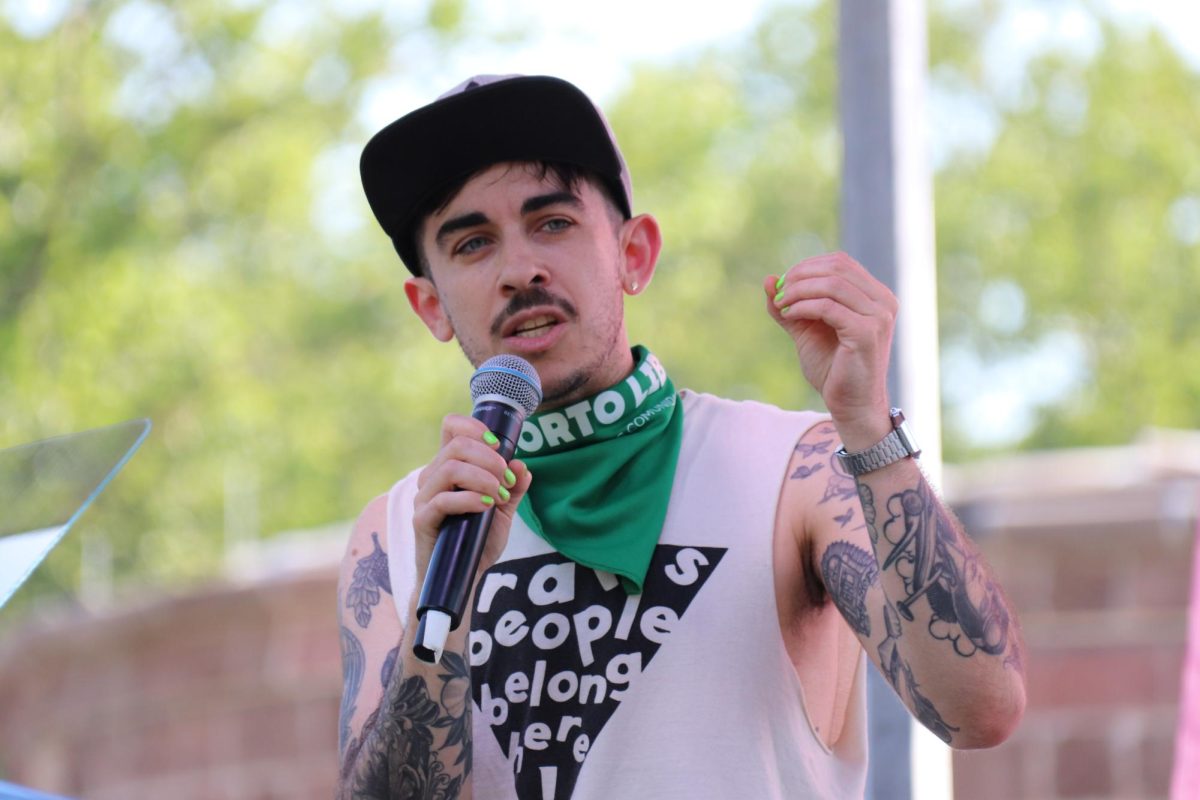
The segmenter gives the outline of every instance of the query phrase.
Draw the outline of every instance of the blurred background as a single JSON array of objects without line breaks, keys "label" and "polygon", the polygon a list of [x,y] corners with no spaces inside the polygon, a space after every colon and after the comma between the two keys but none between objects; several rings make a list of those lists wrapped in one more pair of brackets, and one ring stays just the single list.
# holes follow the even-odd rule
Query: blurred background
[{"label": "blurred background", "polygon": [[[138,455],[0,615],[0,778],[85,798],[330,797],[335,776],[340,679],[334,584],[345,537],[359,509],[434,452],[441,415],[466,408],[469,366],[452,345],[437,344],[408,309],[401,286],[406,272],[372,218],[358,186],[357,155],[374,130],[476,72],[553,73],[574,81],[605,107],[632,169],[636,209],[657,215],[667,240],[653,290],[628,303],[632,338],[650,344],[681,386],[798,408],[820,405],[796,369],[792,349],[762,312],[761,277],[838,245],[837,2],[826,0],[688,6],[664,2],[569,4],[467,0],[125,0],[0,0],[0,447],[146,415],[156,427]],[[1170,786],[1200,482],[1200,19],[1192,4],[1096,0],[928,0],[930,156],[934,172],[945,492],[994,564],[1023,618],[1030,651],[1030,708],[1016,736],[995,751],[954,755],[957,797],[1166,798]]]}]

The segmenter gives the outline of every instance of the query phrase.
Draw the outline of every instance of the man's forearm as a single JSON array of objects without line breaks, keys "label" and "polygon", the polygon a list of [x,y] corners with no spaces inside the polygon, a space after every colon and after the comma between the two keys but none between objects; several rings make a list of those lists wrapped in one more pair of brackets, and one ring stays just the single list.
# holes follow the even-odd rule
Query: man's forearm
[{"label": "man's forearm", "polygon": [[885,675],[925,725],[954,746],[985,746],[1003,739],[1021,714],[1024,702],[1024,673],[1021,637],[1016,617],[985,561],[912,461],[904,461],[855,479],[878,569],[878,580],[885,596],[876,652]]},{"label": "man's forearm", "polygon": [[471,797],[469,780],[472,764],[472,695],[464,624],[452,636],[440,664],[429,665],[413,657],[411,649],[402,641],[396,663],[378,707],[365,722],[360,736],[350,741],[343,756],[338,797],[342,800],[407,800],[411,799],[452,800]]}]

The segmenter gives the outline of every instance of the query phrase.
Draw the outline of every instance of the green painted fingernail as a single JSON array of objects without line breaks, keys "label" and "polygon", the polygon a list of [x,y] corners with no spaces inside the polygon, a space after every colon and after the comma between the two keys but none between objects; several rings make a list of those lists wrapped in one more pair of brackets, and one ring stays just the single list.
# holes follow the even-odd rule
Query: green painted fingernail
[{"label": "green painted fingernail", "polygon": [[510,500],[511,495],[509,491],[503,486],[498,486],[498,492],[499,496],[502,502],[506,502]]},{"label": "green painted fingernail", "polygon": [[791,306],[785,306],[781,309],[780,310],[780,314],[782,315],[787,313],[790,307]]},{"label": "green painted fingernail", "polygon": [[506,469],[504,473],[504,478],[505,484],[509,487],[515,486],[516,482],[516,477],[511,469]]},{"label": "green painted fingernail", "polygon": [[482,503],[486,506],[490,506],[494,505],[495,500],[491,497],[486,495],[481,495],[480,498]]},{"label": "green painted fingernail", "polygon": [[781,276],[776,280],[775,288],[778,292],[778,290],[782,289],[786,279],[785,276]]},{"label": "green painted fingernail", "polygon": [[483,435],[483,441],[487,444],[491,446],[495,446],[499,443],[499,439],[490,431],[486,431]]},{"label": "green painted fingernail", "polygon": [[774,302],[777,303],[781,302],[784,296],[784,292],[781,291],[776,294],[774,298]]}]

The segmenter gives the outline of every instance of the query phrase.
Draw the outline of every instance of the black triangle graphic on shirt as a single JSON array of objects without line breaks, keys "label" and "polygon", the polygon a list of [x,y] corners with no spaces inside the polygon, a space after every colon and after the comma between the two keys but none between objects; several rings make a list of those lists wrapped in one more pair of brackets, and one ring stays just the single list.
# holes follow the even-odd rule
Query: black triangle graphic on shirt
[{"label": "black triangle graphic on shirt", "polygon": [[521,800],[564,800],[571,796],[586,756],[609,719],[658,651],[726,552],[725,548],[658,545],[640,595],[628,596],[613,576],[583,567],[556,553],[503,562],[490,569],[480,582],[472,618],[471,648],[472,682],[477,714],[490,725],[515,774],[516,793]]}]

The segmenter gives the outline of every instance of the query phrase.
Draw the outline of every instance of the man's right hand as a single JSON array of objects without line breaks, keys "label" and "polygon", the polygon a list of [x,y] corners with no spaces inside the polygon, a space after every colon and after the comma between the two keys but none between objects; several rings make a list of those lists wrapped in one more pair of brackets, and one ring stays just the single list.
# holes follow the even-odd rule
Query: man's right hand
[{"label": "man's right hand", "polygon": [[449,415],[444,418],[441,431],[441,448],[432,460],[418,475],[418,491],[414,498],[413,526],[415,535],[417,576],[418,583],[423,582],[442,523],[447,516],[482,512],[494,504],[495,512],[479,567],[480,574],[494,564],[506,545],[509,532],[518,505],[533,479],[523,462],[515,459],[507,464],[498,452],[498,443],[481,421],[463,415]]},{"label": "man's right hand", "polygon": [[[496,509],[478,571],[491,567],[505,547],[516,509],[532,481],[528,469],[517,459],[506,465],[496,445],[485,440],[486,425],[470,417],[451,415],[443,420],[441,449],[417,477],[412,523],[416,564],[415,585],[391,585],[387,563],[388,496],[377,497],[357,520],[342,566],[339,584],[343,657],[344,690],[339,725],[343,764],[339,784],[339,798],[362,798],[364,787],[384,787],[395,793],[406,791],[392,779],[407,770],[432,770],[421,779],[430,781],[437,774],[461,789],[463,799],[470,796],[469,760],[462,751],[470,748],[471,738],[454,733],[471,727],[471,690],[467,643],[470,613],[450,636],[440,664],[421,662],[404,643],[404,630],[416,624],[416,603],[441,526],[447,516],[486,511],[483,495],[492,499]],[[413,745],[404,739],[415,734],[426,738],[430,760],[418,766],[405,761]],[[372,613],[386,590],[398,601]],[[438,709],[434,718],[421,717],[430,703]]]}]

